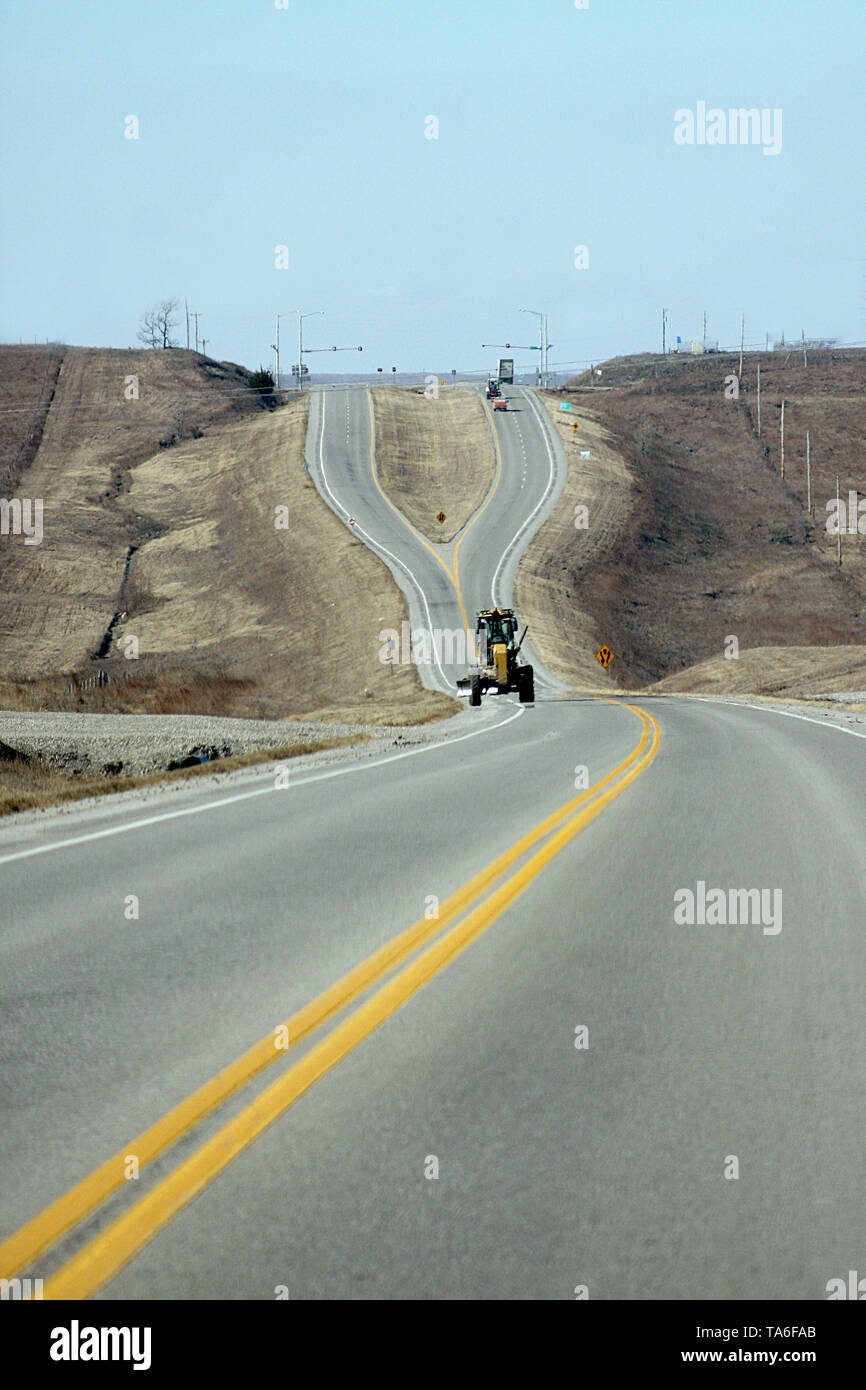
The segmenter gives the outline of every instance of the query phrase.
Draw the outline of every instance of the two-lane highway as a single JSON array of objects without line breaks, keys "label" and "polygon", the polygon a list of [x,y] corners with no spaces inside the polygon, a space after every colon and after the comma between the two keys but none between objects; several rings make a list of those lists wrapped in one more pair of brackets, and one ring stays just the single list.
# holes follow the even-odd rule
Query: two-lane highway
[{"label": "two-lane highway", "polygon": [[[0,1275],[44,1278],[46,1298],[366,1298],[821,1299],[830,1280],[863,1266],[864,984],[866,977],[866,739],[856,733],[737,704],[680,698],[625,703],[563,698],[524,708],[508,698],[460,714],[437,743],[332,767],[292,766],[287,782],[264,769],[215,782],[0,823],[0,1043],[3,1119],[0,1135]],[[335,391],[314,396],[307,461],[333,506],[391,557],[423,626],[457,627],[464,608],[507,598],[520,524],[535,525],[558,483],[530,392],[514,393],[526,406],[496,425],[497,482],[444,561],[392,509],[376,484],[373,421],[366,391]]]},{"label": "two-lane highway", "polygon": [[[857,1265],[862,1245],[864,895],[863,739],[759,710],[672,699],[647,704],[662,730],[628,709],[591,701],[545,702],[532,711],[502,703],[510,722],[465,740],[375,765],[299,776],[284,789],[257,773],[236,789],[190,789],[181,802],[57,817],[26,837],[12,822],[0,830],[3,1098],[0,1270],[46,1278],[46,1296],[271,1298],[285,1284],[293,1297],[570,1297],[584,1284],[593,1298],[822,1298],[826,1280]],[[706,911],[678,921],[678,901],[716,889],[760,892],[757,915],[723,923]],[[123,915],[130,893],[139,898],[138,920]]]}]

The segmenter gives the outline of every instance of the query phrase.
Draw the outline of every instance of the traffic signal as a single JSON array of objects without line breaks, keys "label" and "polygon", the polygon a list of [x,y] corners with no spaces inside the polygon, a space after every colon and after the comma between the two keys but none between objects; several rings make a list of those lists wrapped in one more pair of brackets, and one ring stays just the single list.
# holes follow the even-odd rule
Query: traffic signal
[{"label": "traffic signal", "polygon": [[396,370],[396,366],[392,366],[392,373],[396,373],[397,369]]},{"label": "traffic signal", "polygon": [[381,366],[377,368],[377,370],[380,374],[383,370],[383,369]]}]

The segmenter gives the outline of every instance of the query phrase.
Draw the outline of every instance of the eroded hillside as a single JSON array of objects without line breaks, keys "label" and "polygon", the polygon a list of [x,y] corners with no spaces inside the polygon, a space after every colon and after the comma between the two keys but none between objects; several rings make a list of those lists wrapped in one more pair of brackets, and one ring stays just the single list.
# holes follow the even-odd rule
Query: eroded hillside
[{"label": "eroded hillside", "polygon": [[248,372],[183,351],[131,352],[67,348],[63,355],[37,447],[16,482],[16,495],[43,502],[42,539],[26,546],[23,534],[0,538],[0,581],[5,596],[0,621],[0,705],[15,707],[180,711],[278,717],[321,711],[372,718],[421,718],[452,707],[448,700],[424,691],[413,666],[392,671],[379,661],[379,630],[398,626],[406,616],[404,601],[384,565],[343,527],[319,497],[304,468],[306,399],[269,411],[247,384]]},{"label": "eroded hillside", "polygon": [[[861,441],[866,430],[866,354],[824,351],[803,362],[801,354],[762,355],[761,434],[757,429],[757,358],[748,356],[736,396],[737,357],[623,359],[605,366],[599,387],[579,379],[545,398],[569,455],[569,479],[556,511],[530,546],[517,575],[516,600],[534,627],[536,647],[543,659],[578,684],[598,685],[589,649],[604,641],[616,652],[611,682],[628,690],[677,676],[676,688],[778,690],[851,688],[859,647],[866,658],[866,536],[843,536],[843,566],[836,564],[836,540],[826,530],[826,504],[835,494],[837,472],[842,496],[866,490]],[[807,511],[806,430],[810,432],[813,515]],[[737,666],[734,650],[761,651],[760,660]],[[781,403],[785,400],[785,474],[781,476]],[[575,526],[575,507],[588,507],[586,530]],[[809,662],[791,661],[791,650],[810,648]]]}]

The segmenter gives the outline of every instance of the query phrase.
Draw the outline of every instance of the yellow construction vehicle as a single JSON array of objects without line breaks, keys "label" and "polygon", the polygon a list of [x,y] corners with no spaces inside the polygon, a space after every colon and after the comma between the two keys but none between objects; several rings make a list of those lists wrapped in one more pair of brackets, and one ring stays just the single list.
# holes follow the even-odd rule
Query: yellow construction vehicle
[{"label": "yellow construction vehicle", "polygon": [[457,683],[459,689],[469,691],[469,704],[480,707],[482,694],[486,691],[501,694],[517,691],[521,704],[534,702],[534,674],[532,665],[519,662],[519,654],[527,630],[525,626],[518,642],[516,637],[518,625],[513,609],[494,609],[478,611],[475,638],[478,663],[467,677],[459,679]]}]

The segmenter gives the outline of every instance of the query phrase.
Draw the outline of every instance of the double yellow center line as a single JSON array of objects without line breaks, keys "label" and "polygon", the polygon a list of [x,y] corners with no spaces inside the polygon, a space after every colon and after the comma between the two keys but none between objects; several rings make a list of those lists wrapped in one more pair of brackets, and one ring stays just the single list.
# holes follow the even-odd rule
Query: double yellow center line
[{"label": "double yellow center line", "polygon": [[[456,957],[511,905],[559,851],[587,826],[647,768],[658,752],[661,735],[655,718],[635,705],[626,706],[643,724],[641,737],[631,754],[594,787],[560,807],[441,904],[438,920],[421,919],[384,945],[139,1136],[0,1245],[0,1277],[9,1277],[26,1266],[92,1213],[125,1182],[127,1156],[135,1154],[142,1169],[293,1046],[400,966],[405,966],[220,1130],[89,1242],[43,1285],[45,1299],[86,1299],[116,1275],[162,1228],[302,1095]],[[515,871],[487,896],[488,890],[522,859]]]}]

